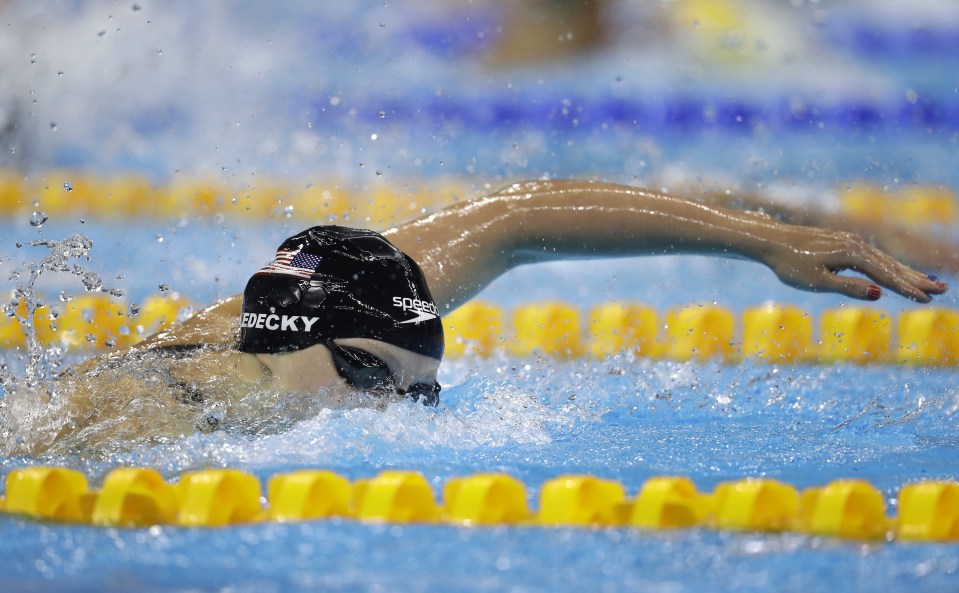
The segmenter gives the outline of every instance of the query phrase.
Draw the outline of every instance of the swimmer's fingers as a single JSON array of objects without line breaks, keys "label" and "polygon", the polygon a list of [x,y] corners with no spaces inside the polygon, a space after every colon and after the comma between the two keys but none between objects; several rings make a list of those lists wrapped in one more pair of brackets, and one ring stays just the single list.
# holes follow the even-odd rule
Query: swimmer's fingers
[{"label": "swimmer's fingers", "polygon": [[877,284],[867,279],[847,276],[841,276],[832,271],[823,269],[819,275],[817,282],[811,283],[810,288],[815,291],[825,291],[839,293],[854,299],[875,301],[882,297],[882,290]]},{"label": "swimmer's fingers", "polygon": [[[929,302],[933,294],[940,294],[948,290],[946,285],[906,266],[885,253],[867,245],[858,237],[852,236],[851,243],[853,247],[842,254],[839,259],[829,262],[826,267],[827,274],[823,279],[832,289],[857,299],[876,300],[882,295],[879,286],[885,287],[907,298],[923,303]],[[862,273],[876,283],[864,279],[839,276],[835,273],[846,269],[850,269]]]},{"label": "swimmer's fingers", "polygon": [[[880,298],[882,292],[880,287],[884,287],[915,301],[925,303],[931,301],[931,295],[939,294],[948,289],[946,285],[910,268],[883,252],[871,246],[856,234],[826,231],[805,227],[788,227],[779,244],[781,248],[766,260],[784,283],[807,290],[837,292],[856,299],[873,300]],[[864,274],[868,279],[837,275],[844,270],[852,270]]]}]

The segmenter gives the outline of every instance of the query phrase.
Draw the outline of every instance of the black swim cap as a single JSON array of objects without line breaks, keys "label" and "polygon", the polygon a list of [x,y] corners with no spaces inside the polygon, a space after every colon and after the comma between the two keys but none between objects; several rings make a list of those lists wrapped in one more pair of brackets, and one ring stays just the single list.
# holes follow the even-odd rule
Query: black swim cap
[{"label": "black swim cap", "polygon": [[244,291],[239,350],[251,353],[276,353],[300,350],[331,339],[358,337],[376,339],[436,359],[441,359],[444,349],[442,324],[422,273],[416,263],[376,232],[336,226],[317,226],[290,237],[281,244],[274,260],[251,277]]}]

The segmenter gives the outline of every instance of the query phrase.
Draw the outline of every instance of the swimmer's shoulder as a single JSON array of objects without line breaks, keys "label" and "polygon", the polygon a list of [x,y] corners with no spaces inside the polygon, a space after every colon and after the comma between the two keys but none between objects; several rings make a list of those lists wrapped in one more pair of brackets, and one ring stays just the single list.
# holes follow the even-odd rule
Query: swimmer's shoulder
[{"label": "swimmer's shoulder", "polygon": [[228,346],[236,343],[237,337],[238,323],[241,314],[242,296],[236,295],[219,301],[200,311],[190,318],[182,322],[174,323],[136,345],[133,349],[146,349],[196,345],[209,346]]},{"label": "swimmer's shoulder", "polygon": [[214,350],[230,348],[236,344],[238,333],[238,322],[241,312],[242,296],[238,295],[219,301],[197,313],[189,319],[171,325],[133,346],[115,350],[93,357],[71,367],[64,372],[61,377],[75,377],[115,365],[133,355],[150,351],[164,350],[170,353],[181,355],[201,348]]}]

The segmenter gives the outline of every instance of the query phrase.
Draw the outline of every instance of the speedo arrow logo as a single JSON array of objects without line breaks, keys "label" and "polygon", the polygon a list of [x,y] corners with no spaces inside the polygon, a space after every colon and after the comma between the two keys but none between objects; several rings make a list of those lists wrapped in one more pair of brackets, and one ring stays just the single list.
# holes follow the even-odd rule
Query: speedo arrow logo
[{"label": "speedo arrow logo", "polygon": [[401,308],[405,311],[412,311],[417,313],[417,317],[404,321],[400,322],[401,324],[416,323],[437,318],[438,314],[433,303],[407,297],[394,296],[393,303],[395,307]]}]

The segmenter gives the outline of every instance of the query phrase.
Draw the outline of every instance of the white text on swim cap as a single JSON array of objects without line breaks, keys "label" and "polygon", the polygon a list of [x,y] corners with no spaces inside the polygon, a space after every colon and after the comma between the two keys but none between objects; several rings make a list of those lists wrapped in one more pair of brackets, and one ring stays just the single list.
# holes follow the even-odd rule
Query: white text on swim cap
[{"label": "white text on swim cap", "polygon": [[318,321],[319,317],[293,316],[260,313],[243,313],[240,328],[252,328],[285,331],[304,331],[309,332],[313,325]]},{"label": "white text on swim cap", "polygon": [[399,323],[403,324],[410,323],[415,323],[426,320],[435,319],[438,315],[435,305],[432,303],[406,297],[393,296],[393,306],[401,308],[405,311],[410,310],[416,312],[419,316]]}]

